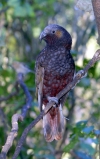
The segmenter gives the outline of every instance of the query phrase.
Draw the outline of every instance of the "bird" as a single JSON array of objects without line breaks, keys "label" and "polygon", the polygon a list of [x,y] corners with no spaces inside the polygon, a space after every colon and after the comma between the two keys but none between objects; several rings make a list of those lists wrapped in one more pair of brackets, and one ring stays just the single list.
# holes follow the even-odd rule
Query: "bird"
[{"label": "bird", "polygon": [[43,116],[43,126],[44,136],[47,142],[51,142],[54,140],[58,140],[62,139],[64,130],[64,116],[62,112],[62,109],[65,101],[67,97],[66,93],[59,101],[56,96],[56,95],[68,85],[73,80],[75,71],[75,64],[72,56],[70,52],[72,43],[72,39],[71,36],[68,31],[61,26],[56,24],[51,24],[47,26],[46,26],[40,35],[40,40],[44,40],[45,42],[45,46],[44,48],[37,57],[36,59],[35,68],[35,73],[36,79],[35,77],[36,85],[36,94],[38,99],[38,103],[40,110],[41,111],[45,109],[47,103],[51,101],[55,101],[55,105],[50,109],[48,113]]},{"label": "bird", "polygon": [[16,71],[17,75],[18,73],[22,73],[24,76],[29,73],[31,73],[29,72],[33,73],[35,72],[31,70],[27,67],[28,66],[20,62],[16,61],[14,61],[11,66],[12,66],[12,68]]}]

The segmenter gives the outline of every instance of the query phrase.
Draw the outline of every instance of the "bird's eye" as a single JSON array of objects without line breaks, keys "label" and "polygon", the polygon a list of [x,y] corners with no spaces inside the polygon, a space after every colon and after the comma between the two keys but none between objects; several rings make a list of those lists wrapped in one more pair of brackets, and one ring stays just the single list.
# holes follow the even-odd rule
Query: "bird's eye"
[{"label": "bird's eye", "polygon": [[55,32],[53,29],[52,33],[54,34]]}]

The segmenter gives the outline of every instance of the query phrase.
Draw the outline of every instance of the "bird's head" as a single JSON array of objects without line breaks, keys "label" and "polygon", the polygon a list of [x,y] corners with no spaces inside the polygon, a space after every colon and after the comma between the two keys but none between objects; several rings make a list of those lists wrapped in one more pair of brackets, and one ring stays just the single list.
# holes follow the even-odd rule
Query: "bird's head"
[{"label": "bird's head", "polygon": [[55,24],[50,24],[52,25],[49,25],[46,27],[44,29],[41,33],[40,36],[40,40],[44,39],[43,40],[47,43],[47,45],[53,46],[57,45],[55,46],[63,46],[70,50],[71,49],[72,39],[70,35],[64,28],[60,26]]}]

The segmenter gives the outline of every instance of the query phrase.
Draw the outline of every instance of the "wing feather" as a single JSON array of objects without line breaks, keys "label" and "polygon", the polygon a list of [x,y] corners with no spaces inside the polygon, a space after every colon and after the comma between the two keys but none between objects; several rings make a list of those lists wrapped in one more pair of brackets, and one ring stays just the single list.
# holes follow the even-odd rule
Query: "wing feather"
[{"label": "wing feather", "polygon": [[44,68],[39,65],[37,61],[36,68],[36,95],[38,99],[38,103],[40,110],[41,111],[42,111],[42,107],[43,95],[43,86],[44,72]]}]

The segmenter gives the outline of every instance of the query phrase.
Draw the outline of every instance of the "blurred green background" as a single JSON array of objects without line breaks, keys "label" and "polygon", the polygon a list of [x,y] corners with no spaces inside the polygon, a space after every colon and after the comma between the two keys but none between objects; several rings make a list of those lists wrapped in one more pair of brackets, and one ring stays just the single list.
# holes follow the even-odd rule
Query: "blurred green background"
[{"label": "blurred green background", "polygon": [[[73,41],[72,50],[71,50],[73,58],[74,58],[76,67],[76,71],[82,69],[92,57],[95,52],[99,47],[96,40],[97,36],[97,32],[95,20],[93,15],[87,12],[82,11],[75,7],[75,0],[57,0],[59,1],[51,0],[0,0],[0,98],[8,95],[15,90],[14,85],[16,79],[16,75],[13,69],[9,65],[14,61],[21,61],[28,65],[33,71],[34,69],[35,59],[38,54],[44,47],[44,42],[40,43],[39,36],[44,27],[51,23],[55,23],[60,25],[67,29],[70,33],[72,37]],[[27,137],[18,159],[100,159],[100,91],[100,62],[97,62],[89,71],[87,77],[83,78],[79,84],[69,93],[68,99],[63,109],[64,111],[64,115],[69,117],[69,121],[65,121],[65,130],[63,140],[58,142],[54,141],[51,143],[46,142],[43,136],[42,121],[39,122],[30,132]],[[20,113],[22,107],[25,102],[25,98],[24,94],[21,89],[18,95],[6,101],[0,102],[0,151],[6,140],[7,136],[11,129],[11,119],[12,115],[16,113]],[[31,108],[28,113],[27,116],[23,122],[19,124],[19,128],[18,135],[14,141],[13,145],[7,155],[7,159],[11,159],[15,149],[17,143],[24,129],[30,122],[36,118],[39,113],[39,109],[37,106],[37,101],[35,95],[35,76],[32,74],[30,74],[25,77],[25,82],[30,92],[33,97],[33,102]]]}]

